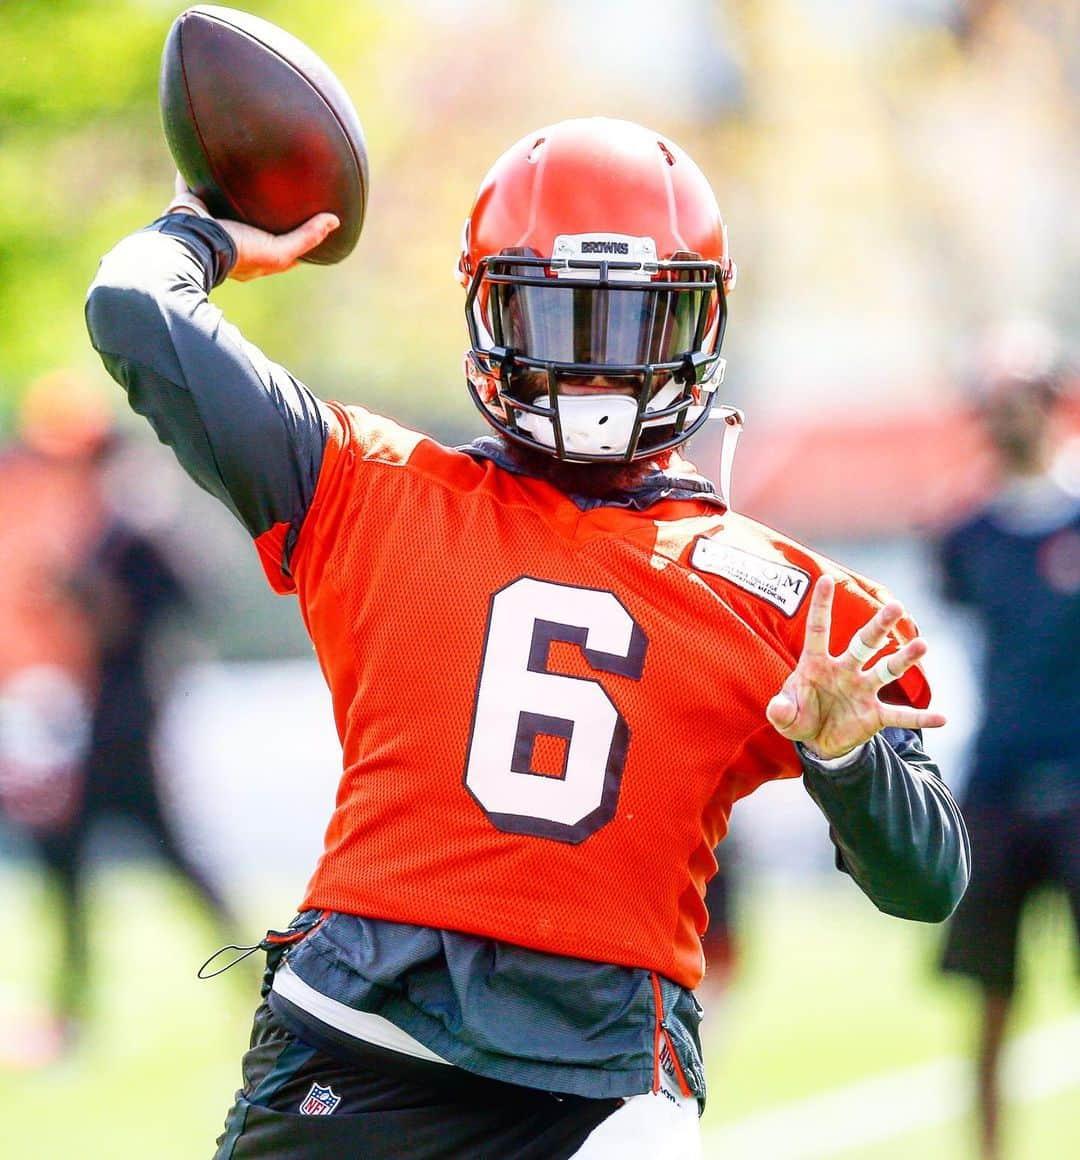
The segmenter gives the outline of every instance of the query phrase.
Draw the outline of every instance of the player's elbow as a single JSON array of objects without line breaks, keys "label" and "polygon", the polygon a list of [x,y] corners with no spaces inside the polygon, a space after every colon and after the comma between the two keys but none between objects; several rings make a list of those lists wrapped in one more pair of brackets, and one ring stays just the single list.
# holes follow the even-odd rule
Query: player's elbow
[{"label": "player's elbow", "polygon": [[952,915],[966,891],[970,876],[970,857],[965,847],[956,851],[953,857],[938,859],[934,865],[923,865],[916,871],[906,876],[903,890],[873,898],[877,907],[885,913],[908,920],[932,924],[942,923]]},{"label": "player's elbow", "polygon": [[128,276],[123,266],[110,261],[108,256],[102,262],[97,275],[88,292],[85,305],[85,320],[92,345],[99,354],[119,356],[152,365],[161,358],[161,351],[171,348],[169,319],[164,303],[149,287]]},{"label": "player's elbow", "polygon": [[86,323],[92,343],[99,353],[124,356],[151,366],[160,358],[162,349],[172,348],[171,331],[190,317],[205,293],[199,279],[198,263],[174,240],[154,231],[141,231],[123,239],[101,259],[96,276],[88,291],[85,309]]},{"label": "player's elbow", "polygon": [[886,914],[907,920],[931,924],[940,924],[950,917],[959,901],[959,897],[951,898],[941,895],[929,895],[924,898],[906,898],[900,901],[890,900],[875,900],[879,910]]},{"label": "player's elbow", "polygon": [[121,330],[121,319],[128,313],[131,302],[129,291],[102,278],[100,272],[88,292],[85,305],[85,316],[87,328],[93,348],[100,352],[114,350],[114,336]]}]

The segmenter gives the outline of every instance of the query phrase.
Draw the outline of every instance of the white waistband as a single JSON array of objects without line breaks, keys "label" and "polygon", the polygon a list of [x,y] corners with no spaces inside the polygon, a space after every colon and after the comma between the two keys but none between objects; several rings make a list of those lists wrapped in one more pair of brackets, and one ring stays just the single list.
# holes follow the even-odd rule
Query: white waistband
[{"label": "white waistband", "polygon": [[356,1010],[317,991],[297,976],[286,962],[279,967],[274,976],[272,990],[291,1003],[324,1023],[360,1040],[388,1049],[425,1060],[449,1065],[450,1063],[380,1015]]}]

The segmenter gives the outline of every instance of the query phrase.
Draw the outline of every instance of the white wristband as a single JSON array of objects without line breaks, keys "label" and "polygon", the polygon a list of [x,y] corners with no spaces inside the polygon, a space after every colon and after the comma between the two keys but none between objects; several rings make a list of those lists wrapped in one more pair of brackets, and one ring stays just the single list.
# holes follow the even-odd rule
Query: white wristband
[{"label": "white wristband", "polygon": [[209,219],[212,217],[204,203],[192,193],[177,193],[165,209],[164,213],[170,213],[176,210],[185,209],[201,217]]},{"label": "white wristband", "polygon": [[862,755],[867,743],[863,742],[848,752],[833,758],[826,759],[817,756],[807,749],[808,756],[821,768],[832,771],[843,769],[856,763]]}]

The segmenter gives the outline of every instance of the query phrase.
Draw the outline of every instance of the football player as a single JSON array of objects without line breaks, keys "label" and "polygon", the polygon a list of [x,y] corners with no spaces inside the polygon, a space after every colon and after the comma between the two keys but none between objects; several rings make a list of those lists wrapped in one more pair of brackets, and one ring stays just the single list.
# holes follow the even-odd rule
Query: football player
[{"label": "football player", "polygon": [[105,256],[87,302],[90,334],[108,369],[198,482],[229,505],[250,531],[272,588],[296,595],[331,692],[344,769],[323,852],[290,928],[267,934],[268,970],[240,1090],[219,1142],[217,1157],[697,1157],[705,1089],[694,989],[703,975],[704,894],[733,803],[769,779],[800,776],[828,820],[839,863],[884,912],[935,923],[949,915],[966,886],[968,853],[963,821],[921,743],[921,729],[942,725],[918,662],[927,650],[901,606],[870,581],[736,512],[681,452],[709,417],[723,373],[721,346],[736,271],[715,196],[697,165],[670,139],[626,121],[582,118],[527,134],[494,163],[466,223],[458,269],[466,294],[468,391],[492,431],[457,449],[356,406],[323,401],[226,323],[207,295],[226,277],[245,279],[285,270],[336,226],[325,213],[280,238],[210,215],[182,188],[163,216]]}]

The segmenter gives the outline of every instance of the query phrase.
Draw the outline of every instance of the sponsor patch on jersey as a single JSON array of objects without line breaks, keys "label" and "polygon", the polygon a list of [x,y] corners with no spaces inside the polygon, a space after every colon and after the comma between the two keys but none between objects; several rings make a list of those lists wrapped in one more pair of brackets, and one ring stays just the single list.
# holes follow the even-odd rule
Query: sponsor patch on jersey
[{"label": "sponsor patch on jersey", "polygon": [[747,591],[771,603],[789,617],[795,614],[811,587],[811,575],[798,567],[757,556],[742,549],[719,543],[707,537],[701,537],[695,542],[690,559],[691,565],[699,570],[721,576]]},{"label": "sponsor patch on jersey", "polygon": [[334,1093],[329,1085],[323,1086],[313,1082],[307,1094],[299,1106],[300,1113],[304,1115],[328,1115],[335,1111],[341,1101],[342,1097]]}]

